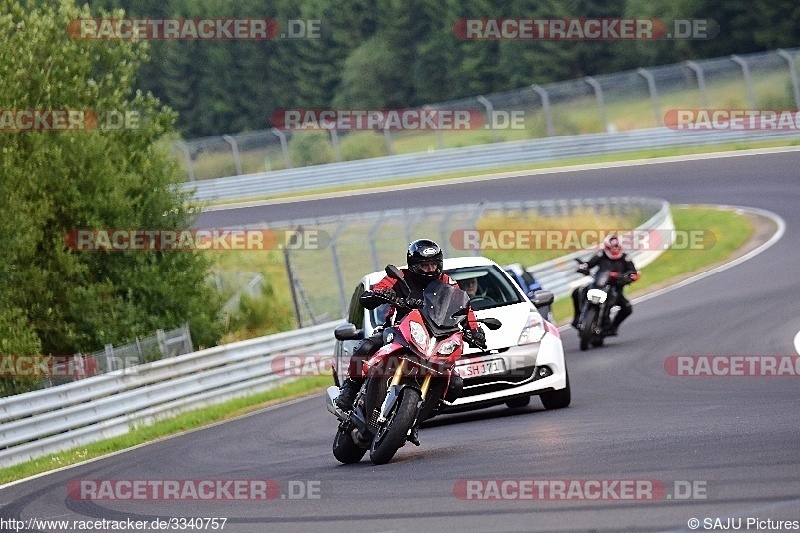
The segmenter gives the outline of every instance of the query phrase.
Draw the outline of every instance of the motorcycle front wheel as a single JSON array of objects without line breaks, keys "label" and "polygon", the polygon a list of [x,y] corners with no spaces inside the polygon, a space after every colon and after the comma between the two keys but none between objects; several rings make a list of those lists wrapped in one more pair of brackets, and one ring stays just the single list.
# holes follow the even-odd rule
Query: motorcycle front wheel
[{"label": "motorcycle front wheel", "polygon": [[597,315],[597,310],[594,308],[588,308],[584,315],[582,328],[579,332],[580,348],[581,351],[586,351],[588,348],[593,336],[594,323]]},{"label": "motorcycle front wheel", "polygon": [[333,453],[336,459],[342,463],[347,464],[358,463],[366,453],[366,448],[359,448],[354,442],[350,433],[339,428],[336,434],[333,444]]},{"label": "motorcycle front wheel", "polygon": [[415,389],[408,387],[402,390],[402,396],[396,404],[387,421],[377,432],[372,442],[370,450],[370,459],[375,464],[385,464],[389,462],[397,451],[404,445],[410,428],[411,428],[417,413],[417,405],[420,399],[420,393]]}]

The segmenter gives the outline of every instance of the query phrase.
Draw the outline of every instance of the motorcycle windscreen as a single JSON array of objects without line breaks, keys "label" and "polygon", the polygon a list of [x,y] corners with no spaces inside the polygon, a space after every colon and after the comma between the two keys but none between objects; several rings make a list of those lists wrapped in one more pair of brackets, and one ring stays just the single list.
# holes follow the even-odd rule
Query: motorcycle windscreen
[{"label": "motorcycle windscreen", "polygon": [[[462,312],[469,305],[469,297],[467,293],[456,286],[445,283],[440,280],[435,280],[429,284],[423,293],[423,300],[424,304],[421,312],[435,335],[439,335],[457,330],[460,322],[464,320],[466,315]],[[453,315],[461,311],[457,316]]]}]

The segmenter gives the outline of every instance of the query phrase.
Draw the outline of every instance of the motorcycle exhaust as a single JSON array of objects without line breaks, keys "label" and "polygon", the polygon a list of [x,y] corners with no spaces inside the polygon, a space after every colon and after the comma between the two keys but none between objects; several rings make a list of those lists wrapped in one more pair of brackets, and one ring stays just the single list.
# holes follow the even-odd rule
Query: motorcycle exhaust
[{"label": "motorcycle exhaust", "polygon": [[339,394],[339,388],[335,386],[331,386],[327,388],[326,401],[326,406],[328,411],[335,415],[338,419],[342,421],[347,420],[347,415],[335,404],[335,400]]}]

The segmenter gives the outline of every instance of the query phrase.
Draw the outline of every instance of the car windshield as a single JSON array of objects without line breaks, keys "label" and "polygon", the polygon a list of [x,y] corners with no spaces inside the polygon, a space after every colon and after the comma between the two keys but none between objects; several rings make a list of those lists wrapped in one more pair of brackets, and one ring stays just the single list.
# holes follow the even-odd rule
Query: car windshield
[{"label": "car windshield", "polygon": [[493,264],[488,266],[465,267],[454,269],[446,270],[447,274],[459,283],[460,287],[468,293],[472,308],[477,310],[519,303],[523,300],[519,292],[501,269]]}]

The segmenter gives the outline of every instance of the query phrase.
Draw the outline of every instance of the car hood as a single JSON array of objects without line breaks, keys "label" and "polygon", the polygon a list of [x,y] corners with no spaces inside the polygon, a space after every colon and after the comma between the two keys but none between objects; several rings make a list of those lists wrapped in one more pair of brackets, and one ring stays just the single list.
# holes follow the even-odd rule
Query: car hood
[{"label": "car hood", "polygon": [[[480,318],[497,318],[502,324],[501,328],[493,331],[484,325],[482,327],[486,336],[487,349],[501,349],[517,345],[523,328],[527,322],[530,313],[535,311],[528,302],[520,302],[520,303],[475,311],[475,317]],[[472,354],[481,350],[465,345],[465,354]]]}]

